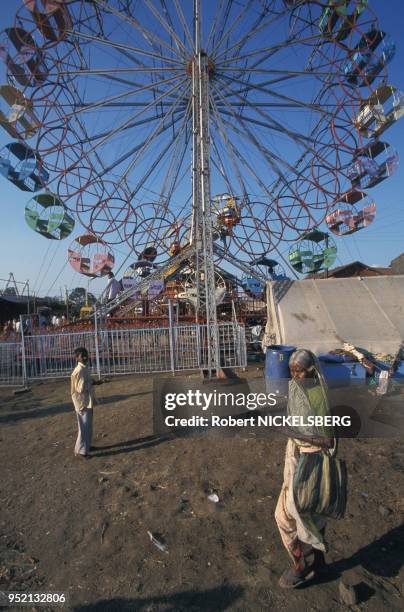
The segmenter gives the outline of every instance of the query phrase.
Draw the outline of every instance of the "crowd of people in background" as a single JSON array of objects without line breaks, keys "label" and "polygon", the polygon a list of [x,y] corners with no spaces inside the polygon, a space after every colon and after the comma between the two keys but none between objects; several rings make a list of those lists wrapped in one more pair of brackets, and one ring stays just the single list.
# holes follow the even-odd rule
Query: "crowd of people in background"
[{"label": "crowd of people in background", "polygon": [[[21,323],[20,319],[14,318],[5,322],[3,326],[3,336],[8,338],[11,336],[20,336],[22,331],[27,335],[31,333],[33,324],[32,319],[28,318],[23,320],[23,329],[21,329]],[[55,315],[50,318],[39,315],[37,324],[39,328],[61,328],[67,324],[69,319],[64,315]]]},{"label": "crowd of people in background", "polygon": [[[49,308],[46,312],[39,312],[38,317],[34,324],[36,328],[44,329],[51,331],[56,328],[62,328],[70,322],[75,320],[74,317],[68,320],[65,314],[52,314]],[[8,339],[21,336],[21,331],[28,335],[32,332],[30,328],[33,324],[30,319],[26,319],[24,323],[24,330],[21,330],[21,326],[20,317],[8,320],[2,325],[2,335]],[[115,299],[119,293],[123,290],[122,283],[115,278],[114,274],[111,271],[108,275],[108,282],[104,292],[104,298],[105,302],[109,302]],[[1,331],[1,322],[0,329]]]},{"label": "crowd of people in background", "polygon": [[67,319],[65,315],[60,316],[58,315],[53,315],[51,321],[53,327],[61,327],[65,325],[67,323]]}]

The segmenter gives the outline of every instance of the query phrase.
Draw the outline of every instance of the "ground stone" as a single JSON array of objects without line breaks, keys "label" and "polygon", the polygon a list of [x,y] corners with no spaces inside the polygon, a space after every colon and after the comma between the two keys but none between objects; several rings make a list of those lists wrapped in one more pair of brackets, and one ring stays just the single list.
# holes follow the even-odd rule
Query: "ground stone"
[{"label": "ground stone", "polygon": [[379,513],[380,514],[384,517],[386,517],[392,514],[392,510],[389,508],[382,505],[380,505],[378,509]]},{"label": "ground stone", "polygon": [[358,604],[358,598],[357,591],[354,585],[345,582],[341,580],[339,583],[339,591],[340,599],[342,603],[348,606],[352,606]]}]

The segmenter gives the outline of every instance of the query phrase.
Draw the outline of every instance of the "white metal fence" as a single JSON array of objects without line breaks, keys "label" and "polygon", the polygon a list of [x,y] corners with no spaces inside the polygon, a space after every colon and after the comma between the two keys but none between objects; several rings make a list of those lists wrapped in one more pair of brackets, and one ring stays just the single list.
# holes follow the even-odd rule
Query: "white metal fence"
[{"label": "white metal fence", "polygon": [[[23,337],[20,343],[0,343],[0,385],[18,385],[30,380],[68,377],[75,366],[74,350],[78,347],[85,347],[89,352],[91,368],[96,375],[112,375],[128,373],[153,373],[207,368],[208,353],[206,325],[186,325],[166,328],[132,329],[113,329],[82,332],[27,336]],[[218,324],[221,367],[244,367],[246,363],[245,327],[233,323]]]},{"label": "white metal fence", "polygon": [[15,386],[21,385],[23,380],[22,355],[22,343],[12,342],[14,343],[0,343],[0,386],[10,385]]}]

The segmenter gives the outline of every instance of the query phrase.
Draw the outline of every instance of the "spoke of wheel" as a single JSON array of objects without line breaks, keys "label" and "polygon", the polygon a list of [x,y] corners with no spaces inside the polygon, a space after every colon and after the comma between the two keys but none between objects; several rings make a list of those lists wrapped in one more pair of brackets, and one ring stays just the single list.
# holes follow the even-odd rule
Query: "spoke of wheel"
[{"label": "spoke of wheel", "polygon": [[[273,199],[273,195],[267,188],[260,178],[255,172],[248,162],[240,152],[239,150],[235,149],[232,143],[227,139],[230,145],[230,149],[234,155],[238,158],[247,171],[256,181],[269,197],[271,203]],[[286,260],[283,255],[280,251],[277,246],[273,246],[273,249],[278,255],[289,269],[291,269],[295,277],[297,276],[294,270],[290,268],[290,264]]]},{"label": "spoke of wheel", "polygon": [[256,126],[264,127],[272,131],[278,132],[284,135],[288,136],[296,141],[299,139],[298,144],[305,147],[305,151],[315,154],[316,152],[313,148],[309,147],[302,142],[314,144],[326,144],[324,143],[320,143],[313,139],[289,130],[283,126],[279,125],[270,125],[266,122],[261,121],[239,113],[235,114],[234,112],[227,111],[222,108],[220,110],[221,114],[237,119],[237,121],[244,121],[255,125]]},{"label": "spoke of wheel", "polygon": [[[175,192],[183,182],[185,178],[189,178],[189,168],[185,167],[181,175],[178,180],[178,178],[181,167],[182,166],[178,166],[178,176],[176,176],[170,188],[166,197],[167,204],[172,201],[172,197]],[[186,136],[184,146],[182,157],[184,159],[190,141],[191,131],[186,132]],[[175,212],[176,216],[178,217],[183,214],[188,207],[189,203],[188,200],[188,204],[183,204],[181,209]],[[189,216],[189,211],[187,213]]]},{"label": "spoke of wheel", "polygon": [[[241,163],[248,172],[260,186],[271,199],[272,201],[272,194],[268,190],[266,186],[250,164],[244,157],[241,153],[239,149],[235,148],[233,144],[226,134],[225,141],[230,150],[233,154]],[[223,125],[223,130],[225,133],[225,129]]]},{"label": "spoke of wheel", "polygon": [[295,168],[275,154],[271,152],[263,145],[258,140],[249,129],[244,126],[243,121],[240,122],[243,125],[244,131],[237,127],[232,123],[228,121],[223,121],[224,125],[232,130],[236,134],[243,137],[249,141],[266,160],[276,175],[281,179],[284,184],[288,184],[289,178],[282,171],[279,167],[277,162],[282,163],[289,171],[299,177],[299,174]]},{"label": "spoke of wheel", "polygon": [[[133,189],[130,194],[130,198],[133,199],[160,163],[164,157],[171,148],[173,144],[176,140],[178,134],[174,134],[174,135],[168,143],[160,152],[158,156],[154,161],[147,171],[141,178]],[[150,139],[143,147],[142,154],[146,150],[150,143]],[[126,172],[126,177],[132,168],[133,167],[129,166]],[[154,134],[158,137],[163,130],[159,131],[161,132]]]},{"label": "spoke of wheel", "polygon": [[231,195],[233,189],[233,185],[232,187],[231,181],[228,176],[221,156],[215,139],[212,139],[212,149],[216,156],[218,160],[217,163],[212,155],[212,164],[215,166],[219,173],[223,178],[226,184],[227,190]]},{"label": "spoke of wheel", "polygon": [[[140,155],[144,153],[147,149],[151,142],[159,135],[161,128],[164,124],[164,121],[172,117],[177,107],[180,100],[181,100],[181,96],[178,96],[178,98],[173,104],[171,110],[167,113],[165,117],[156,127],[151,133],[148,138],[144,145],[135,156],[131,162],[128,167],[122,175],[122,178],[126,178],[138,160]],[[186,88],[182,91],[185,92]],[[188,80],[187,82],[188,86],[189,84]]]},{"label": "spoke of wheel", "polygon": [[223,79],[227,81],[236,83],[245,87],[237,91],[230,90],[227,95],[235,95],[238,97],[247,91],[256,90],[276,98],[287,101],[307,110],[319,112],[320,110],[323,115],[328,115],[333,118],[335,115],[326,110],[323,110],[322,106],[301,101],[271,89],[267,89],[265,86],[267,82],[257,84],[255,83],[248,83],[234,77],[229,77],[223,74],[218,74],[217,78]]},{"label": "spoke of wheel", "polygon": [[[173,191],[174,193],[177,179],[184,160],[185,154],[189,141],[190,135],[186,133],[186,128],[188,127],[190,119],[192,107],[191,100],[189,100],[188,106],[184,116],[182,126],[178,131],[176,141],[174,144],[174,148],[168,169],[162,185],[161,191],[162,197],[167,191],[167,203],[171,198]],[[184,143],[182,143],[182,138],[185,134]]]},{"label": "spoke of wheel", "polygon": [[[266,112],[258,105],[256,105],[251,102],[247,102],[247,106],[259,115],[264,118],[268,124],[276,127],[277,131],[282,131],[288,134],[292,139],[301,144],[303,141],[315,144],[319,144],[314,139],[295,132],[287,128]],[[309,105],[309,110],[316,110],[317,112],[321,112],[321,119],[324,120],[324,115],[328,115],[332,118],[335,119],[335,114],[316,107],[311,109]],[[235,95],[236,97],[240,98],[243,103],[243,106],[246,105],[244,98],[242,98],[239,92],[235,92],[233,91],[231,95]],[[218,93],[225,104],[228,104],[219,91]],[[296,102],[301,109],[302,105],[299,102],[292,99],[294,103]],[[230,96],[230,92],[226,92],[226,96]]]},{"label": "spoke of wheel", "polygon": [[293,167],[276,156],[260,143],[248,128],[245,126],[242,118],[237,120],[243,125],[244,132],[228,121],[223,121],[224,126],[228,127],[231,129],[237,134],[246,138],[246,134],[248,139],[259,152],[266,160],[269,164],[276,175],[280,177],[285,184],[287,184],[288,180],[276,163],[280,160],[290,171],[295,172]]},{"label": "spoke of wheel", "polygon": [[215,32],[219,22],[221,13],[222,13],[223,7],[226,0],[219,0],[219,4],[217,8],[216,9],[215,14],[207,40],[206,45],[206,49],[208,50],[213,37],[214,37]]},{"label": "spoke of wheel", "polygon": [[[88,142],[88,133],[86,128],[82,121],[80,116],[74,115],[73,120],[75,124],[77,124],[84,135],[84,137]],[[74,80],[73,79],[71,89],[74,97],[75,95],[79,100],[79,94]],[[97,161],[102,169],[104,170],[104,165],[98,154],[95,155]],[[76,136],[78,136],[76,131],[73,126],[70,125],[71,122],[69,122],[69,126],[73,131]],[[84,156],[87,162],[91,165],[91,162]],[[80,142],[80,137],[79,140]]]},{"label": "spoke of wheel", "polygon": [[[233,3],[233,0],[227,0],[226,8],[223,15],[223,18],[221,26],[220,33],[218,33],[218,38],[221,39],[223,35],[231,10],[231,7]],[[213,37],[212,42],[214,41],[215,37],[214,35],[215,33],[213,31]]]},{"label": "spoke of wheel", "polygon": [[[139,66],[147,68],[147,64],[146,64],[137,57],[128,52],[125,48],[120,47],[115,50],[122,55],[123,55],[132,62]],[[177,68],[174,65],[173,69]],[[155,61],[154,59],[153,57],[153,61]]]},{"label": "spoke of wheel", "polygon": [[[185,70],[183,68],[171,67],[161,67],[163,68],[145,66],[140,68],[133,68],[129,67],[119,68],[90,69],[68,70],[63,70],[56,73],[47,73],[47,76],[54,76],[97,75],[107,75],[121,73],[151,73],[183,71]],[[130,84],[136,84],[129,81]]]},{"label": "spoke of wheel", "polygon": [[215,120],[216,125],[218,129],[222,139],[227,149],[230,154],[231,163],[239,184],[241,192],[245,195],[246,193],[245,184],[241,174],[239,166],[234,155],[234,148],[232,144],[229,140],[227,134],[220,116],[216,108],[213,100],[211,100],[211,106]]},{"label": "spoke of wheel", "polygon": [[155,34],[149,31],[141,25],[139,21],[132,15],[127,15],[118,10],[113,8],[104,0],[95,0],[98,5],[102,6],[103,9],[111,13],[132,26],[141,32],[143,36],[154,49],[158,51],[158,46],[164,47],[172,53],[178,54],[175,49]]},{"label": "spoke of wheel", "polygon": [[[177,84],[165,93],[160,96],[155,100],[153,100],[145,107],[141,109],[134,114],[121,124],[112,130],[105,138],[98,142],[96,146],[98,147],[105,143],[109,139],[126,128],[132,122],[138,117],[151,108],[155,107],[156,103],[160,99],[162,99],[171,93],[179,90],[184,84],[188,82],[188,79],[184,79],[178,84]],[[94,149],[94,146],[87,154],[91,153]],[[179,98],[176,100],[178,104],[178,102]]]},{"label": "spoke of wheel", "polygon": [[[104,105],[130,95],[134,95],[151,90],[153,90],[154,84],[150,84],[143,87],[131,90],[126,91],[104,99],[98,101],[82,107],[69,114],[65,115],[65,120],[69,120],[70,118],[79,114],[96,108],[103,107]],[[160,85],[170,83],[177,80],[181,78],[182,75],[176,75],[176,76],[165,79],[159,82]],[[183,77],[181,83],[174,86],[170,91],[177,89],[180,85],[186,81]],[[166,93],[161,95],[165,97]]]},{"label": "spoke of wheel", "polygon": [[166,56],[142,49],[111,41],[107,39],[89,35],[78,31],[67,30],[66,33],[70,34],[73,36],[81,38],[92,42],[101,44],[109,46],[117,49],[121,49],[125,51],[131,51],[137,54],[156,59],[160,60],[166,63],[170,63],[179,65],[183,65],[183,60],[170,58]]},{"label": "spoke of wheel", "polygon": [[[112,75],[103,75],[108,79],[120,82],[126,84],[134,85],[138,88],[134,93],[144,87],[143,84],[132,81],[126,81]],[[151,91],[153,95],[156,94],[164,93],[164,89],[155,86],[157,81],[154,81],[148,86]],[[125,103],[121,102],[120,104],[116,103],[115,106],[132,106],[141,106],[146,104],[146,102],[135,102]],[[181,78],[186,73],[182,70],[178,72],[176,78]],[[81,104],[77,104],[74,108],[80,108],[85,106],[85,102],[81,102]],[[166,75],[164,75],[161,82],[166,81]],[[114,103],[103,105],[104,106],[114,106]],[[155,76],[153,72],[150,77],[152,78]],[[92,104],[95,102],[89,102],[86,104]]]},{"label": "spoke of wheel", "polygon": [[[224,59],[217,63],[218,67],[247,59],[258,56],[262,54],[267,54],[264,59],[268,59],[270,57],[275,53],[280,50],[284,48],[289,47],[293,44],[311,42],[318,40],[318,35],[314,36],[315,35],[303,39],[289,38],[284,42],[274,46],[270,47],[264,47],[258,50],[252,51],[243,55],[239,56],[236,55],[230,58]],[[220,55],[214,59],[217,60]]]},{"label": "spoke of wheel", "polygon": [[[257,59],[253,64],[251,64],[250,68],[255,68],[264,62],[271,57],[272,57],[280,50],[285,47],[277,45],[273,50],[262,57]],[[290,38],[287,46],[290,47],[296,43],[303,42],[302,39],[295,38],[291,40]],[[306,64],[305,67],[307,71],[311,71],[311,67]],[[320,68],[325,66],[329,66],[330,61],[328,63],[323,65],[318,67]],[[306,39],[306,43],[307,41],[309,39]]]},{"label": "spoke of wheel", "polygon": [[[254,109],[256,113],[264,118],[270,124],[266,126],[268,127],[273,126],[272,129],[276,129],[276,131],[287,134],[290,138],[300,145],[309,150],[314,154],[315,154],[314,148],[308,147],[306,143],[318,144],[311,138],[303,135],[290,130],[286,128],[272,117],[267,114],[266,112],[261,109],[249,104],[249,107]],[[226,101],[214,85],[213,87],[216,92],[226,105]],[[234,117],[234,111],[232,107],[229,107],[232,114]]]},{"label": "spoke of wheel", "polygon": [[[266,21],[259,17],[256,19],[254,23],[243,36],[224,51],[215,56],[216,61],[220,58],[225,57],[229,53],[234,50],[236,53],[229,58],[231,60],[237,59],[237,55],[239,55],[242,48],[251,38],[267,28],[279,19],[285,15],[285,11],[278,13],[271,13],[271,17]],[[265,15],[268,11],[263,10],[263,15]],[[294,40],[295,37],[289,37],[289,40]]]},{"label": "spoke of wheel", "polygon": [[239,13],[237,17],[233,20],[231,25],[221,37],[212,50],[211,53],[212,56],[215,56],[215,54],[225,41],[226,41],[237,26],[240,21],[248,11],[251,5],[253,4],[254,0],[248,0]]},{"label": "spoke of wheel", "polygon": [[[306,150],[300,157],[296,162],[295,167],[299,168],[309,154],[310,154],[311,150]],[[272,185],[271,184],[272,189],[271,193],[273,197],[273,195],[280,185],[280,179],[274,181]],[[318,132],[318,130],[321,126],[321,122],[322,118],[321,118],[311,132],[312,136],[316,135]],[[324,143],[319,143],[322,144]]]},{"label": "spoke of wheel", "polygon": [[[128,125],[124,128],[125,130],[130,129],[151,123],[157,120],[163,119],[165,115],[160,113],[159,115],[154,115],[140,120],[132,123]],[[89,137],[84,140],[80,141],[80,144],[84,144],[87,142],[94,142],[94,141],[109,135],[110,131],[108,130]],[[171,104],[166,106],[171,107]]]},{"label": "spoke of wheel", "polygon": [[[130,67],[109,69],[107,70],[101,69],[101,76],[108,79],[131,86],[141,87],[143,84],[116,76],[115,73],[124,72],[156,72],[160,77],[162,79],[166,78],[166,72],[173,71],[185,71],[185,64],[168,66],[169,67],[158,67],[147,65],[135,56],[127,52],[127,50],[120,47],[115,49],[132,63],[134,63],[139,68]],[[79,74],[95,74],[99,71],[97,69],[91,70],[87,65],[84,58],[82,58],[83,67],[76,73]],[[75,74],[76,71],[65,70],[65,72],[59,71],[60,76]]]},{"label": "spoke of wheel", "polygon": [[[257,18],[253,25],[249,28],[247,33],[243,35],[241,39],[231,45],[226,51],[219,54],[215,57],[216,62],[220,58],[220,62],[235,61],[239,59],[243,60],[244,55],[240,57],[241,50],[251,38],[275,23],[279,19],[284,16],[285,12],[283,11],[279,13],[272,13],[270,18],[266,21],[261,18]],[[292,36],[287,39],[287,41],[282,46],[278,45],[269,49],[268,57],[269,57],[281,49],[284,45],[289,46],[296,38]],[[231,51],[234,51],[233,55],[227,57]],[[264,8],[263,14],[264,16],[267,12]]]},{"label": "spoke of wheel", "polygon": [[[257,68],[252,68],[248,67],[247,69],[249,73],[270,74],[285,74],[292,77],[297,76],[337,76],[336,72],[330,72],[308,71],[310,70],[302,71],[298,71],[286,69],[277,69],[273,68],[269,69]],[[227,72],[242,72],[242,69],[235,67],[227,67],[226,65],[225,70]]]},{"label": "spoke of wheel", "polygon": [[[300,109],[302,108],[300,104],[293,103],[261,102],[254,102],[253,104],[249,104],[247,99],[247,104],[252,110],[256,107],[269,108],[282,109],[287,108],[296,109]],[[243,105],[239,102],[231,101],[227,103],[228,106],[236,108],[239,108]],[[321,112],[323,107],[327,105],[318,105],[319,106],[314,106],[312,110],[315,111]],[[215,101],[218,107],[220,108],[225,105],[219,101],[215,97]],[[336,106],[333,104],[328,105],[333,108]],[[109,105],[113,107],[113,104]],[[127,104],[128,106],[131,104]],[[119,104],[116,105],[119,106]],[[125,106],[125,104],[122,105]]]},{"label": "spoke of wheel", "polygon": [[[179,18],[183,28],[185,36],[187,39],[191,50],[194,51],[194,42],[192,38],[190,30],[187,23],[183,12],[180,3],[176,0],[172,0],[176,9]],[[161,0],[164,4],[165,5],[165,0]]]},{"label": "spoke of wheel", "polygon": [[[139,151],[146,143],[148,139],[148,136],[146,139],[139,143],[134,146],[133,148],[126,152],[109,166],[105,169],[104,173],[109,172],[118,166],[129,158],[135,153]],[[164,133],[167,130],[172,128],[176,123],[180,121],[184,117],[178,116],[177,118],[173,119],[171,123],[162,127],[159,133],[160,134]],[[162,123],[167,116],[165,115],[161,117],[159,124],[163,124]]]},{"label": "spoke of wheel", "polygon": [[178,37],[174,30],[163,18],[160,13],[149,0],[143,0],[143,2],[149,9],[154,15],[166,31],[173,39],[176,43],[178,47],[178,51],[181,47],[183,53],[186,58],[187,54],[187,50],[183,43]]},{"label": "spoke of wheel", "polygon": [[[143,107],[148,105],[150,103],[145,101],[146,102],[114,102],[103,105],[104,108],[112,108],[116,107],[118,108],[122,108]],[[295,105],[289,104],[278,104],[274,103],[269,106],[280,107],[295,107]],[[80,108],[87,105],[87,104],[83,102],[81,103],[77,103],[73,105],[71,104],[65,106],[67,106],[76,108]],[[160,102],[159,104],[160,108],[165,107],[169,107],[171,103],[167,102]],[[185,111],[186,104],[184,101],[183,107]]]}]

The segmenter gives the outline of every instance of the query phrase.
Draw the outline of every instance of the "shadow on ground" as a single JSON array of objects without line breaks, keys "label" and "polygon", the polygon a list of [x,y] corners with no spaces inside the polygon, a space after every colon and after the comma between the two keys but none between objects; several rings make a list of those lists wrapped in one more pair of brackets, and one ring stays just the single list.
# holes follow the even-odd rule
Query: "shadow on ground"
[{"label": "shadow on ground", "polygon": [[164,435],[152,435],[125,441],[106,446],[97,446],[96,450],[92,454],[93,457],[104,457],[127,453],[146,448],[158,445],[164,442],[175,439],[173,434],[166,434]]},{"label": "shadow on ground", "polygon": [[[43,418],[63,413],[72,412],[74,410],[72,402],[60,404],[47,407],[48,408],[35,408],[6,414],[0,416],[0,423],[11,423],[26,419],[30,419]],[[96,410],[107,404],[116,403],[126,400],[132,397],[142,396],[150,394],[152,391],[146,391],[144,392],[125,394],[119,394],[101,398],[96,406]]]},{"label": "shadow on ground", "polygon": [[[343,573],[360,566],[368,572],[375,575],[386,578],[392,578],[397,576],[404,565],[404,523],[388,532],[378,539],[372,542],[360,549],[351,556],[341,559],[328,565],[325,572],[317,581],[317,583],[325,583],[334,581],[341,577]],[[372,594],[368,586],[364,584],[360,597],[362,602],[367,600]]]},{"label": "shadow on ground", "polygon": [[78,606],[73,608],[74,612],[139,612],[149,610],[151,606],[164,606],[164,610],[172,610],[176,612],[194,612],[198,611],[203,612],[220,612],[226,610],[240,598],[244,592],[244,588],[237,586],[224,586],[205,591],[187,591],[165,596],[160,596],[144,598],[129,599],[119,598],[107,600],[102,600],[93,604]]}]

